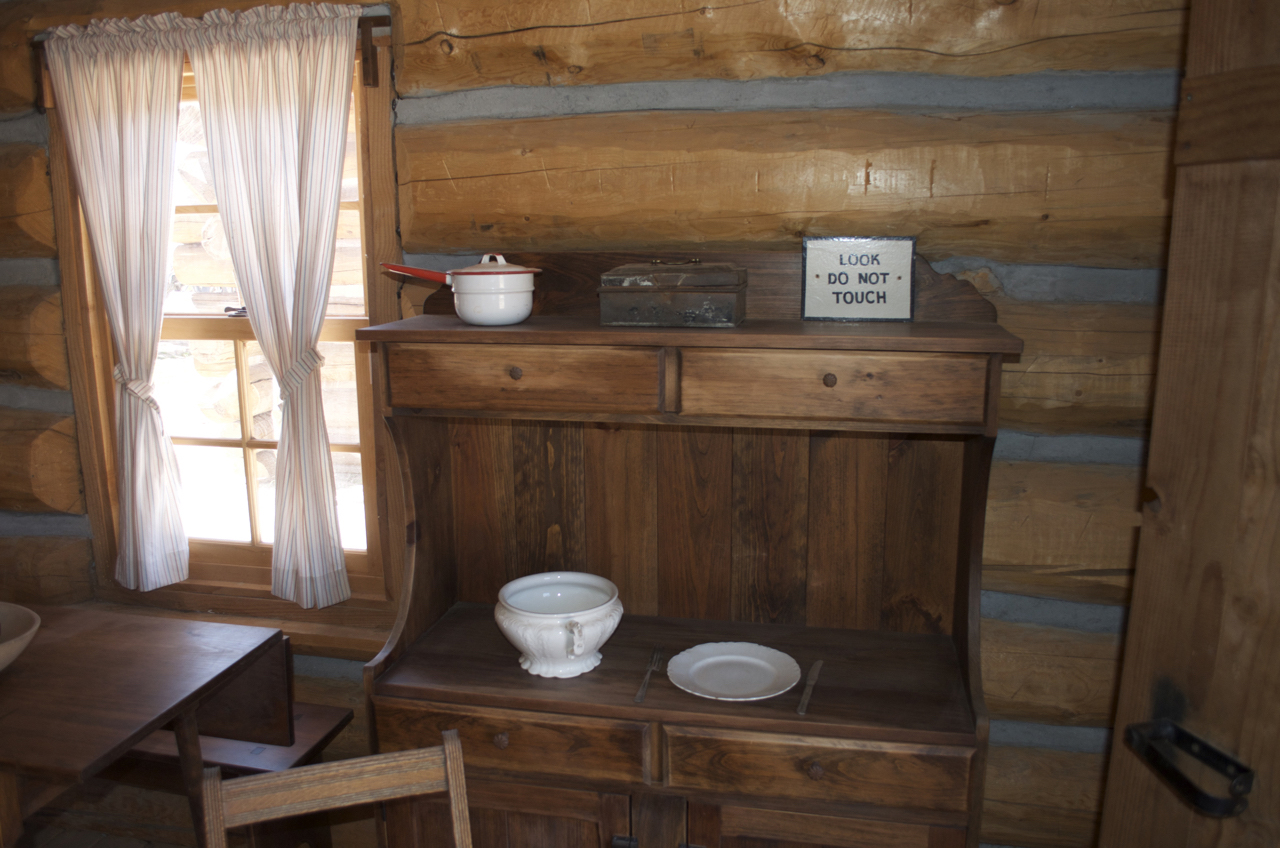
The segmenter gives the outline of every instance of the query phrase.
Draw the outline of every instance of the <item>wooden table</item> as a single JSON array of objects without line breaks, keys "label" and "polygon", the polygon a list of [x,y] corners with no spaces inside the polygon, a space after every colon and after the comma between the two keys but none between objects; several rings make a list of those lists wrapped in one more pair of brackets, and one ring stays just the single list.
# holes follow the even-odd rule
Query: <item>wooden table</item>
[{"label": "wooden table", "polygon": [[88,779],[157,729],[172,722],[178,738],[182,767],[198,835],[203,814],[198,785],[202,764],[196,718],[196,708],[283,641],[282,633],[275,629],[104,612],[87,608],[34,607],[43,624],[28,649],[0,675],[0,845],[9,848],[21,833],[21,820],[71,785]]}]

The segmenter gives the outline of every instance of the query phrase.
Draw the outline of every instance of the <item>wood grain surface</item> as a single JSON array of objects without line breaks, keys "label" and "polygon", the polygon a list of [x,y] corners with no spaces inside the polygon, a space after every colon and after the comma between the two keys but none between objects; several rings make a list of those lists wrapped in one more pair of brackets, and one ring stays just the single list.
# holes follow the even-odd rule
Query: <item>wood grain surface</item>
[{"label": "wood grain surface", "polygon": [[734,620],[767,623],[800,624],[806,622],[808,515],[810,455],[808,434],[792,431],[738,430],[733,439],[733,496],[734,526],[732,544],[732,572],[730,594]]},{"label": "wood grain surface", "polygon": [[16,383],[41,388],[66,389],[70,388],[65,338],[63,334],[61,295],[57,288],[20,285],[0,286],[0,381]]},{"label": "wood grain surface", "polygon": [[49,156],[45,150],[33,144],[16,143],[0,145],[0,257],[51,257],[57,254],[54,230],[53,209],[49,170]]},{"label": "wood grain surface", "polygon": [[1024,351],[1017,361],[1004,363],[999,415],[1003,426],[1023,431],[1059,434],[1084,433],[1119,436],[1143,436],[1148,432],[1157,359],[1159,307],[1145,304],[1028,302],[993,296],[1001,325],[1024,341]]},{"label": "wood grain surface", "polygon": [[744,794],[774,798],[788,798],[955,811],[964,811],[967,800],[967,777],[972,748],[838,740],[811,736],[780,736],[746,731],[678,727],[664,726],[664,754],[665,784],[677,790],[714,792],[727,785]]},{"label": "wood grain surface", "polygon": [[389,397],[392,407],[526,411],[566,409],[581,411],[607,411],[653,413],[661,411],[659,385],[659,356],[656,348],[513,345],[506,346],[394,345],[388,347]]},{"label": "wood grain surface", "polygon": [[984,619],[981,627],[983,692],[991,718],[1061,725],[1111,727],[1118,687],[1121,639],[1119,634],[1096,633]]},{"label": "wood grain surface", "polygon": [[709,848],[742,844],[739,840],[744,837],[753,840],[747,845],[758,845],[765,839],[769,845],[786,845],[801,844],[831,846],[835,848],[862,848],[867,845],[874,845],[878,848],[930,848],[929,835],[930,827],[922,824],[863,820],[725,804],[717,807],[698,803],[690,803],[690,839]]},{"label": "wood grain surface", "polygon": [[[468,779],[467,786],[473,843],[478,848],[503,848],[509,845],[553,845],[559,848],[610,848],[612,836],[626,836],[630,831],[631,798],[626,795],[522,784]],[[426,798],[412,800],[412,828],[406,832],[406,818],[388,816],[391,844],[411,844],[425,848],[454,848],[448,836],[448,812],[444,802]]]},{"label": "wood grain surface", "polygon": [[815,76],[840,71],[905,71],[975,75],[993,75],[1050,70],[1108,70],[1177,67],[1187,7],[1181,3],[1157,7],[1131,0],[1116,4],[1052,2],[1031,10],[1018,4],[979,8],[956,2],[884,7],[862,0],[839,12],[822,5],[797,8],[777,0],[754,4],[722,3],[693,8],[668,0],[636,8],[622,3],[584,4],[526,3],[514,10],[494,0],[459,0],[444,4],[406,4],[403,26],[403,70],[397,77],[402,94],[508,85],[553,86],[699,78],[726,79]]},{"label": "wood grain surface", "polygon": [[400,701],[380,705],[377,710],[379,745],[384,752],[418,748],[422,740],[452,727],[459,731],[467,770],[479,776],[498,777],[536,773],[584,780],[629,783],[649,783],[653,777],[648,724],[642,722],[562,716],[510,710],[467,707],[423,701],[412,704]]},{"label": "wood grain surface", "polygon": [[1089,848],[1096,844],[1106,760],[1102,754],[1069,752],[1035,748],[992,746],[989,751],[981,836],[983,842],[1039,848]]},{"label": "wood grain surface", "polygon": [[1132,466],[998,461],[993,463],[986,515],[983,582],[984,588],[1086,602],[1120,604],[1127,602],[1136,548],[1141,469]]},{"label": "wood grain surface", "polygon": [[[615,581],[628,611],[684,617],[946,633],[951,630],[960,512],[961,441],[910,439],[816,432],[455,419],[450,426],[453,510],[423,507],[437,526],[429,538],[454,540],[458,559],[458,599],[492,604],[502,584],[523,574],[563,568],[594,571]],[[1039,493],[1015,490],[998,518],[988,518],[988,531],[1018,543],[1028,518],[1020,499],[1035,499]],[[1087,523],[1092,513],[1076,508],[1055,523],[1045,518],[1046,533],[1073,519]],[[842,547],[853,534],[862,541],[850,550]]]},{"label": "wood grain surface", "polygon": [[658,564],[653,580],[659,594],[659,614],[683,618],[730,619],[732,615],[732,545],[734,517],[732,491],[733,431],[719,429],[677,428],[657,433],[658,452],[655,473],[659,495],[656,527],[665,528],[658,538]]},{"label": "wood grain surface", "polygon": [[770,418],[827,419],[848,418],[891,422],[926,421],[968,424],[983,424],[985,407],[986,358],[979,355],[869,354],[841,351],[763,351],[744,349],[701,349],[689,347],[681,350],[681,414],[700,416],[727,415]]},{"label": "wood grain surface", "polygon": [[92,575],[93,553],[88,538],[37,536],[0,537],[0,600],[15,603],[67,604],[90,600],[93,590]]},{"label": "wood grain surface", "polygon": [[85,506],[75,435],[75,418],[61,414],[19,409],[0,409],[0,508],[28,512],[63,512],[84,514]]},{"label": "wood grain surface", "polygon": [[803,236],[866,235],[917,236],[919,252],[931,258],[957,254],[1013,261],[1117,267],[1160,267],[1169,213],[1165,189],[1172,117],[1166,112],[908,115],[852,110],[731,113],[697,112],[633,113],[401,127],[395,133],[403,246],[410,252],[670,249],[674,245],[713,249],[797,251]]},{"label": "wood grain surface", "polygon": [[[519,667],[517,652],[494,625],[491,605],[460,604],[452,609],[375,687],[375,705],[411,705],[425,700],[470,712],[473,707],[708,727],[933,745],[973,746],[973,722],[953,646],[945,636],[691,620],[626,615],[604,648],[602,664],[589,674],[567,680],[542,679],[529,674]],[[768,645],[791,655],[806,670],[815,659],[824,658],[823,673],[805,716],[796,715],[800,686],[777,698],[753,702],[726,702],[699,698],[679,689],[663,674],[653,674],[646,700],[637,706],[633,699],[656,644],[669,656],[707,641],[748,641]]]},{"label": "wood grain surface", "polygon": [[27,650],[7,669],[0,685],[0,714],[6,715],[6,733],[0,736],[0,765],[32,775],[76,781],[89,777],[159,727],[215,691],[226,680],[282,639],[278,630],[111,614],[83,608],[37,607],[43,623]]},{"label": "wood grain surface", "polygon": [[1274,661],[1280,640],[1280,599],[1275,582],[1280,514],[1276,433],[1280,428],[1280,386],[1276,342],[1280,321],[1280,267],[1276,262],[1280,216],[1280,158],[1180,167],[1165,322],[1144,511],[1117,719],[1118,726],[1167,717],[1236,756],[1257,772],[1247,814],[1217,821],[1193,813],[1117,740],[1109,774],[1103,840],[1110,845],[1229,846],[1269,840],[1280,828],[1280,739],[1273,706],[1280,693],[1280,666]]}]

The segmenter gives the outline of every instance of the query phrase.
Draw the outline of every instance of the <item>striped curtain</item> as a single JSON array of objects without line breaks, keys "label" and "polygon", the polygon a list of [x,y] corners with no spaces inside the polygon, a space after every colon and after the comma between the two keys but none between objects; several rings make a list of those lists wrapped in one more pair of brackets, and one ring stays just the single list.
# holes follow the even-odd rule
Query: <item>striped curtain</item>
[{"label": "striped curtain", "polygon": [[273,593],[307,608],[328,606],[351,597],[338,530],[332,462],[322,406],[317,344],[328,300],[357,29],[359,6],[260,7],[244,12],[213,11],[183,33],[200,97],[215,192],[235,271],[254,333],[281,388],[283,411],[276,470],[276,532],[272,558]]},{"label": "striped curtain", "polygon": [[183,60],[182,28],[187,24],[178,14],[167,14],[133,20],[94,21],[88,27],[66,26],[53,30],[46,42],[46,56],[101,285],[101,291],[119,364],[115,368],[119,503],[119,540],[115,576],[121,586],[148,591],[183,580],[188,577],[188,542],[180,519],[178,467],[172,444],[164,432],[158,404],[150,394],[163,316],[163,299],[170,272],[171,191]]}]

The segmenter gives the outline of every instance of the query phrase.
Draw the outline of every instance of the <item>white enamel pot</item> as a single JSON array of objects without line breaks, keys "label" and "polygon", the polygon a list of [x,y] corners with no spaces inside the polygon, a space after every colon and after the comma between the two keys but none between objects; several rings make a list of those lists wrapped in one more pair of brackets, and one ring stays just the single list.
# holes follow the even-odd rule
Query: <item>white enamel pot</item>
[{"label": "white enamel pot", "polygon": [[450,272],[440,272],[383,263],[390,270],[450,285],[454,292],[455,311],[464,322],[477,325],[506,325],[520,323],[531,315],[534,286],[533,275],[541,270],[507,263],[501,254],[485,254],[480,263]]},{"label": "white enamel pot", "polygon": [[615,631],[623,612],[616,585],[605,578],[582,572],[546,572],[519,578],[502,586],[495,609],[495,619],[504,636],[521,652],[520,666],[532,674],[543,677],[572,678],[594,669],[602,660],[600,648]]}]

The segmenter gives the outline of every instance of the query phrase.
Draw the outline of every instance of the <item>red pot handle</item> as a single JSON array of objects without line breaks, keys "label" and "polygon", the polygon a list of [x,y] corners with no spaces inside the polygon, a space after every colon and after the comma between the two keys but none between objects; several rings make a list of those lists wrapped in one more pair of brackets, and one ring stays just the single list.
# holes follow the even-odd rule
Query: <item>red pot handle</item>
[{"label": "red pot handle", "polygon": [[439,283],[448,284],[448,275],[445,273],[431,270],[393,264],[387,263],[379,263],[385,268],[393,272],[419,278],[428,280]]}]

